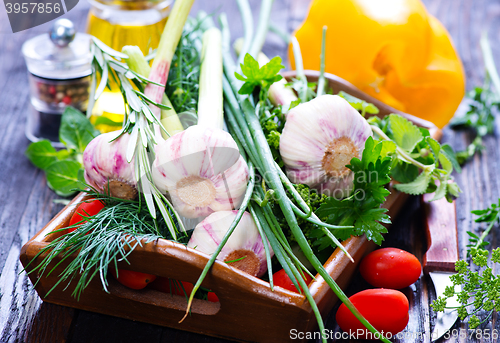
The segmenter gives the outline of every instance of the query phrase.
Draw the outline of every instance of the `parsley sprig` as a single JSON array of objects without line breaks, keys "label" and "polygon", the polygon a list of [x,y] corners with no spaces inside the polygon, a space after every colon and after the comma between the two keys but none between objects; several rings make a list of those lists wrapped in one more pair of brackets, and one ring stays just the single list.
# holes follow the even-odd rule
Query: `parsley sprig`
[{"label": "parsley sprig", "polygon": [[[377,142],[370,136],[366,141],[361,159],[353,158],[347,167],[354,172],[354,193],[348,198],[341,200],[330,197],[322,204],[316,213],[321,218],[325,218],[326,222],[337,225],[353,225],[354,229],[336,230],[331,232],[342,241],[353,235],[357,236],[365,234],[368,239],[380,245],[383,240],[382,234],[388,231],[382,224],[389,224],[390,220],[386,209],[381,207],[390,192],[385,186],[391,181],[390,174],[392,159],[389,155],[396,149],[395,144],[389,141],[381,141]],[[320,251],[331,244],[322,231],[316,229],[310,236],[316,238],[315,243]]]},{"label": "parsley sprig", "polygon": [[[469,232],[468,233],[471,237],[469,247],[469,253],[471,261],[471,267],[466,260],[460,260],[456,262],[455,269],[457,273],[450,277],[453,286],[447,286],[443,296],[438,297],[431,305],[435,311],[444,311],[447,307],[447,299],[456,296],[460,305],[457,309],[460,319],[464,320],[468,317],[469,328],[474,329],[489,319],[493,311],[500,311],[500,275],[494,275],[492,267],[488,266],[488,260],[490,259],[492,263],[500,263],[500,248],[493,249],[490,254],[484,247],[488,245],[485,239],[495,224],[498,224],[500,220],[500,198],[497,204],[492,204],[488,209],[471,211],[472,213],[480,216],[474,221],[490,223],[487,228],[480,237]],[[480,311],[484,311],[488,312],[485,319],[480,320],[478,316]],[[455,286],[460,286],[461,291],[456,292]]]},{"label": "parsley sprig", "polygon": [[235,77],[239,80],[244,82],[244,83],[239,90],[238,93],[244,95],[251,95],[256,87],[260,88],[259,98],[262,102],[267,98],[267,94],[270,86],[274,83],[281,80],[282,76],[277,73],[283,68],[281,57],[277,56],[272,59],[268,63],[259,68],[259,63],[251,55],[247,53],[244,58],[244,63],[240,65],[243,75],[235,72]]}]

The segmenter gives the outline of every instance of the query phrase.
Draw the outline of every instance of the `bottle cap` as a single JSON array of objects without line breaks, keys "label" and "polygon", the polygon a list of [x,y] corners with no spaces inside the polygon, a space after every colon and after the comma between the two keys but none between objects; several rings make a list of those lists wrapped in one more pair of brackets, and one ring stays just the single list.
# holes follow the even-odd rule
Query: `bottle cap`
[{"label": "bottle cap", "polygon": [[27,41],[23,44],[22,51],[26,61],[29,72],[39,77],[50,79],[64,80],[71,79],[80,78],[91,74],[91,64],[92,56],[90,50],[90,42],[91,36],[84,33],[76,33],[72,22],[67,19],[59,19],[54,24],[49,34],[45,34],[37,36]]}]

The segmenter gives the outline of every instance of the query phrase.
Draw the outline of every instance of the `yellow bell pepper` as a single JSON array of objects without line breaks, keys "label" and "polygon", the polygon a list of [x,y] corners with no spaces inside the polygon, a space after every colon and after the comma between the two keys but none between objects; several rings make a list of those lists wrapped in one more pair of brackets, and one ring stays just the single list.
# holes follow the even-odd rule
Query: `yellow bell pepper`
[{"label": "yellow bell pepper", "polygon": [[[319,70],[320,62],[322,27],[327,25],[326,50],[326,72],[337,75],[353,84],[366,93],[397,109],[430,121],[441,128],[450,120],[464,96],[465,88],[465,77],[463,67],[446,30],[439,21],[428,13],[420,0],[313,0],[307,17],[300,28],[294,33],[300,45],[305,69]],[[293,65],[293,53],[290,45],[289,54]]]}]

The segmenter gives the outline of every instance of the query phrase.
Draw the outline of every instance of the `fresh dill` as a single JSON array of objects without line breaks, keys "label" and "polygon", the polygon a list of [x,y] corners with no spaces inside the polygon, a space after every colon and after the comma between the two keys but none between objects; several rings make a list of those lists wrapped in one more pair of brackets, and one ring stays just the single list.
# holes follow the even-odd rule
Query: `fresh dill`
[{"label": "fresh dill", "polygon": [[89,195],[106,203],[106,207],[94,216],[89,216],[87,221],[77,227],[75,231],[66,234],[68,227],[56,231],[64,234],[49,243],[45,248],[40,251],[34,259],[40,256],[44,256],[42,262],[29,273],[37,271],[39,276],[50,275],[62,263],[58,262],[54,268],[52,262],[69,260],[69,263],[58,276],[58,280],[52,288],[48,291],[47,295],[60,284],[65,283],[67,289],[73,280],[77,282],[72,294],[78,299],[84,290],[94,278],[98,275],[104,290],[108,292],[108,271],[117,269],[117,263],[121,261],[127,261],[127,256],[138,246],[142,246],[160,238],[176,241],[186,245],[189,237],[185,233],[178,236],[177,240],[173,239],[163,217],[153,218],[141,198],[137,201],[120,200],[88,190]]},{"label": "fresh dill", "polygon": [[[460,305],[457,309],[458,315],[462,321],[468,318],[468,322],[470,329],[474,329],[488,320],[492,315],[494,311],[500,311],[500,275],[494,275],[493,268],[488,266],[488,262],[500,264],[500,248],[492,249],[491,253],[483,247],[490,244],[484,240],[495,224],[498,225],[500,218],[500,198],[497,204],[493,203],[488,209],[471,211],[480,217],[475,220],[477,222],[484,222],[489,224],[487,228],[480,237],[470,232],[467,232],[470,236],[468,248],[468,255],[471,260],[471,265],[465,260],[458,260],[455,265],[456,274],[450,276],[453,286],[447,286],[443,296],[438,297],[431,305],[435,311],[444,311],[447,307],[447,299],[457,296],[458,301]],[[481,320],[478,316],[481,311],[487,312],[485,319]],[[460,286],[461,291],[457,292],[455,286]]]},{"label": "fresh dill", "polygon": [[196,45],[201,43],[201,33],[199,29],[200,23],[195,20],[189,20],[186,25],[172,60],[172,64],[167,81],[165,92],[172,103],[172,105],[178,114],[183,126],[195,125],[197,121],[197,109],[199,89],[200,66],[201,64],[200,55]]}]

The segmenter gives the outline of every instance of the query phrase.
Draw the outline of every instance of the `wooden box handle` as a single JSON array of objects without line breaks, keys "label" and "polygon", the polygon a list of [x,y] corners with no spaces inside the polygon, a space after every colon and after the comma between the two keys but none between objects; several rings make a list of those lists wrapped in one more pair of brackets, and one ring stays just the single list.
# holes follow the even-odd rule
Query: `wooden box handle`
[{"label": "wooden box handle", "polygon": [[423,205],[425,217],[425,224],[428,250],[424,256],[424,272],[427,273],[434,271],[444,271],[455,272],[455,262],[459,259],[458,248],[457,226],[456,215],[456,209],[455,202],[450,203],[444,198],[434,201],[430,201],[435,194],[424,194],[423,199]]}]

